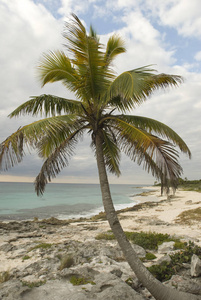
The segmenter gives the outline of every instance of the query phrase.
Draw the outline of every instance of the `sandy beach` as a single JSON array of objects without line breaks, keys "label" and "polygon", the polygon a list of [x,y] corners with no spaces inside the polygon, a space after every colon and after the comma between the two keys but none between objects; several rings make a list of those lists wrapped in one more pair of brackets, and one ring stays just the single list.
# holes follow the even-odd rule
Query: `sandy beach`
[{"label": "sandy beach", "polygon": [[[183,212],[201,207],[201,194],[194,191],[189,191],[177,190],[175,196],[171,196],[168,200],[166,195],[162,196],[160,194],[160,188],[156,187],[148,187],[146,188],[152,191],[137,196],[140,208],[139,206],[135,211],[129,210],[118,214],[122,226],[125,231],[138,231],[164,233],[196,242],[201,247],[201,223],[197,221],[193,220],[189,223],[180,223],[178,220],[178,216]],[[56,226],[51,228],[51,233],[38,236],[36,232],[27,232],[18,239],[15,244],[23,243],[25,239],[32,239],[32,240],[36,239],[41,242],[50,243],[61,243],[68,239],[74,240],[82,242],[89,241],[93,241],[98,234],[110,230],[110,228],[107,221],[99,219],[95,221],[93,220],[80,220],[71,222],[66,226]],[[7,260],[5,254],[0,251],[0,272],[17,266],[18,260]],[[16,235],[15,231],[10,231],[7,236],[1,235],[0,238],[0,246],[15,239]]]},{"label": "sandy beach", "polygon": [[[35,299],[35,290],[32,290],[33,296],[30,298],[23,297],[22,282],[37,282],[42,283],[41,279],[45,278],[45,282],[51,282],[52,279],[58,279],[55,283],[61,284],[62,271],[58,271],[60,262],[59,253],[65,255],[67,249],[74,247],[71,252],[79,257],[78,265],[74,267],[73,272],[84,264],[88,269],[92,268],[101,274],[104,272],[110,272],[111,264],[111,259],[107,258],[108,252],[117,247],[116,241],[97,241],[96,236],[101,233],[107,232],[110,228],[106,220],[99,218],[84,219],[67,221],[52,218],[45,220],[19,221],[0,222],[0,275],[9,273],[12,279],[5,283],[3,293],[9,288],[11,294],[15,293],[14,289],[16,282],[19,287],[20,295],[17,299]],[[132,208],[126,209],[118,213],[119,218],[123,228],[125,231],[166,233],[185,241],[191,241],[200,246],[201,246],[201,227],[199,217],[193,217],[189,219],[182,219],[178,217],[185,211],[194,210],[201,207],[201,194],[197,192],[177,190],[176,194],[167,199],[167,196],[160,196],[160,188],[156,187],[147,187],[151,191],[135,196],[139,203]],[[112,266],[121,270],[126,269],[122,276],[126,273],[124,280],[133,274],[129,268],[126,262],[115,262],[113,259]],[[36,291],[41,294],[43,289],[47,292],[48,285],[46,284]],[[41,249],[37,248],[37,245],[46,245],[52,249]],[[83,249],[85,254],[77,254]],[[84,293],[80,287],[78,293]],[[65,290],[64,294],[61,299],[65,299]],[[69,284],[70,294],[72,289]],[[44,299],[52,299],[51,296]],[[105,249],[110,246],[110,250]],[[80,260],[84,256],[84,261]],[[146,299],[151,299],[149,295]]]}]

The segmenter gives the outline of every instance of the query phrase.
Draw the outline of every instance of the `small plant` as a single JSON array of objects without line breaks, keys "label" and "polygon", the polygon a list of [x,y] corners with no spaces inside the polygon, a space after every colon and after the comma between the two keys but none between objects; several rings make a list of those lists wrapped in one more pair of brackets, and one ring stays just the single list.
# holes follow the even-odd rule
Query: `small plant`
[{"label": "small plant", "polygon": [[115,238],[114,234],[110,233],[102,233],[98,234],[95,238],[95,239],[100,240],[104,239],[105,240],[114,240]]},{"label": "small plant", "polygon": [[[163,243],[163,242],[174,241],[180,242],[181,241],[172,237],[167,234],[158,233],[152,232],[125,232],[126,236],[131,242],[140,246],[146,249],[153,250],[155,250],[159,247],[157,246]],[[96,236],[96,239],[99,240],[103,239],[106,240],[114,240],[115,238],[115,236],[110,232],[106,232],[108,233],[101,233]]]},{"label": "small plant", "polygon": [[186,242],[176,241],[175,240],[174,248],[175,250],[180,249],[185,249],[187,245],[187,243]]},{"label": "small plant", "polygon": [[27,255],[25,255],[22,259],[23,261],[26,260],[30,259],[31,257]]},{"label": "small plant", "polygon": [[148,269],[158,280],[163,281],[169,280],[172,276],[172,275],[176,274],[176,270],[171,263],[167,262],[163,262],[162,264],[158,265],[154,265],[148,268]]},{"label": "small plant", "polygon": [[48,243],[41,243],[29,249],[29,252],[36,249],[48,249],[52,247],[52,244]]},{"label": "small plant", "polygon": [[3,283],[9,280],[10,279],[10,275],[9,271],[2,271],[4,272],[0,272],[0,283]]},{"label": "small plant", "polygon": [[189,224],[190,225],[194,223],[195,222],[200,222],[201,220],[201,207],[198,207],[198,208],[185,211],[178,215],[178,216],[176,220],[177,223],[185,224]]},{"label": "small plant", "polygon": [[30,288],[38,287],[45,284],[46,282],[46,280],[41,280],[39,281],[31,282],[25,281],[21,281],[23,286],[28,286]]},{"label": "small plant", "polygon": [[67,254],[68,255],[64,255],[61,259],[61,263],[59,269],[59,270],[63,270],[65,268],[69,268],[74,264],[74,260],[71,255]]},{"label": "small plant", "polygon": [[132,278],[128,277],[130,278],[128,278],[124,281],[130,286],[132,286],[133,281]]},{"label": "small plant", "polygon": [[94,282],[83,277],[72,276],[70,279],[70,281],[74,286],[77,285],[84,285],[89,283],[93,285],[95,285],[95,282]]},{"label": "small plant", "polygon": [[153,253],[147,252],[149,253],[146,253],[145,259],[148,260],[152,260],[156,258],[156,257]]},{"label": "small plant", "polygon": [[160,265],[154,265],[148,268],[148,269],[158,280],[162,281],[169,280],[173,274],[175,274],[183,267],[183,263],[189,263],[191,260],[192,255],[195,254],[200,258],[201,258],[201,247],[198,246],[191,242],[189,242],[189,244],[184,246],[186,247],[173,255],[170,255],[171,261],[172,262],[164,262]]}]

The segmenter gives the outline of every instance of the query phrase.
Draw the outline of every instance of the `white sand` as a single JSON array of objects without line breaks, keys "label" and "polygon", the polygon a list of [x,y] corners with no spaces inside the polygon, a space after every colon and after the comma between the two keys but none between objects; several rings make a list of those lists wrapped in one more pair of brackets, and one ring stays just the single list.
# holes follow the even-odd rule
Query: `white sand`
[{"label": "white sand", "polygon": [[[157,205],[152,207],[145,207],[137,211],[131,211],[120,213],[119,216],[120,221],[124,230],[129,231],[141,231],[162,233],[166,233],[194,241],[201,246],[201,223],[197,221],[192,225],[176,223],[176,219],[180,213],[184,211],[201,207],[201,193],[195,192],[178,190],[175,195],[175,197],[168,200],[166,196],[160,197],[160,188],[156,187],[151,188],[146,188],[154,190],[146,196],[138,196],[134,198],[140,202],[148,202],[152,201],[157,202]],[[6,236],[0,235],[0,246],[11,242],[13,246],[29,242],[32,243],[37,240],[38,242],[55,243],[60,243],[68,240],[89,241],[89,240],[93,241],[98,233],[104,232],[110,229],[107,221],[95,221],[97,222],[86,221],[82,222],[76,222],[66,226],[54,226],[51,234],[44,234],[40,237],[34,238],[26,237],[27,233],[24,234],[24,238],[16,239],[16,241],[12,241],[14,237],[18,237],[20,233],[10,232]],[[18,257],[13,251],[6,252],[0,250],[0,271],[7,270],[17,267],[24,267],[27,262]],[[34,261],[38,260],[38,256],[31,259]]]}]

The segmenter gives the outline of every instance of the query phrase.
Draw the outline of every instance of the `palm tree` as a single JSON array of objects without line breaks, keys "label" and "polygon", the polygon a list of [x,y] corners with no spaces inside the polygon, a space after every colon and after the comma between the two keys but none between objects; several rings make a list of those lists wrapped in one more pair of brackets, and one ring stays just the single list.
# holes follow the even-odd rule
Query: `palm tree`
[{"label": "palm tree", "polygon": [[62,51],[49,52],[43,55],[39,65],[39,74],[43,85],[50,82],[61,81],[67,89],[74,93],[77,100],[67,99],[51,95],[44,95],[33,97],[11,113],[10,117],[18,116],[22,114],[30,114],[34,115],[43,114],[46,118],[34,122],[19,129],[5,140],[0,147],[0,165],[2,169],[6,170],[23,160],[25,145],[37,150],[39,156],[45,160],[35,182],[35,189],[38,195],[44,192],[46,184],[52,180],[67,165],[76,145],[86,131],[91,137],[91,146],[96,156],[103,202],[107,218],[111,228],[129,264],[140,280],[156,299],[183,299],[197,299],[185,294],[166,287],[152,276],[140,261],[127,239],[120,224],[112,202],[106,168],[110,172],[120,176],[120,154],[122,150],[134,161],[149,171],[158,179],[164,178],[164,183],[168,183],[174,187],[182,169],[178,162],[178,152],[174,146],[190,156],[190,152],[186,144],[177,133],[163,123],[149,118],[133,115],[124,114],[125,112],[135,108],[146,100],[149,95],[156,89],[171,86],[177,86],[182,80],[181,76],[162,74],[156,75],[154,70],[149,66],[127,71],[116,77],[112,68],[112,62],[117,55],[125,52],[124,42],[116,35],[111,36],[105,49],[101,43],[92,27],[88,35],[85,28],[74,14],[71,20],[65,24],[64,36],[66,43],[67,55]]}]

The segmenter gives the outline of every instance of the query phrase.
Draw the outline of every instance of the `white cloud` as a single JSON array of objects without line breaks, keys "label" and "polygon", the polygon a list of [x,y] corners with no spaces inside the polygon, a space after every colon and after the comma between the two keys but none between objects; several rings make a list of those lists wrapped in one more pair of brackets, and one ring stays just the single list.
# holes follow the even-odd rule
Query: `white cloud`
[{"label": "white cloud", "polygon": [[200,51],[196,53],[195,58],[197,61],[201,61],[201,51]]},{"label": "white cloud", "polygon": [[155,16],[159,18],[162,25],[166,25],[176,29],[178,33],[186,37],[191,37],[193,36],[201,38],[201,23],[200,4],[200,0],[195,0],[191,1],[187,0],[171,0],[167,1],[155,0],[148,0],[144,1],[144,5],[146,5],[146,8],[150,10]]},{"label": "white cloud", "polygon": [[[174,49],[175,45],[167,46],[164,33],[154,26],[155,22],[159,19],[161,25],[171,26],[184,36],[194,35],[198,38],[200,33],[199,22],[200,18],[195,8],[199,1],[191,1],[192,5],[189,7],[188,1],[175,1],[152,0],[132,1],[128,0],[110,1],[72,1],[62,0],[59,11],[63,17],[69,16],[72,11],[78,14],[86,12],[93,7],[93,14],[87,17],[91,19],[108,11],[109,18],[116,19],[125,24],[117,31],[125,39],[128,51],[115,62],[118,72],[150,64],[156,64],[155,68],[160,72],[164,72],[183,75],[186,79],[185,83],[179,88],[164,92],[157,92],[133,113],[153,118],[166,123],[181,135],[192,151],[193,157],[191,163],[185,158],[181,158],[187,178],[196,178],[199,174],[201,168],[200,155],[201,141],[197,138],[200,134],[200,113],[201,103],[200,99],[201,83],[201,73],[192,72],[192,62],[184,65],[175,65]],[[6,116],[17,106],[33,95],[39,95],[43,93],[49,93],[61,96],[72,97],[59,83],[50,85],[41,89],[36,79],[36,65],[42,52],[62,48],[63,41],[61,34],[63,26],[62,20],[56,20],[48,10],[41,4],[35,4],[30,0],[16,0],[10,1],[2,0],[0,4],[0,27],[1,39],[0,60],[1,68],[0,79],[1,83],[0,98],[0,137],[1,141],[23,124],[28,123],[34,119],[27,117],[9,120]],[[89,144],[87,140],[78,146],[75,158],[71,160],[69,167],[63,172],[59,178],[84,178],[83,173],[88,180],[96,180],[97,173],[95,159],[91,159],[93,154],[89,149]],[[130,163],[128,159],[123,157],[122,164],[122,171],[123,175],[118,182],[144,182],[152,180],[152,176],[147,176],[145,172],[139,167]],[[24,163],[8,174],[17,176],[18,171],[21,175],[25,172],[31,176],[35,176],[42,163],[33,156],[29,160],[28,155]],[[199,51],[194,58],[201,61],[201,55]],[[105,42],[109,35],[101,37],[101,41]],[[112,182],[116,181],[112,175]],[[116,16],[116,12],[122,12]],[[185,13],[189,9],[189,14]]]}]

